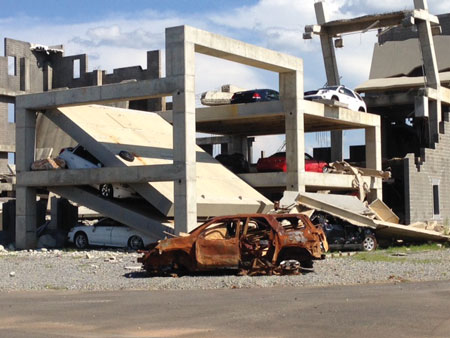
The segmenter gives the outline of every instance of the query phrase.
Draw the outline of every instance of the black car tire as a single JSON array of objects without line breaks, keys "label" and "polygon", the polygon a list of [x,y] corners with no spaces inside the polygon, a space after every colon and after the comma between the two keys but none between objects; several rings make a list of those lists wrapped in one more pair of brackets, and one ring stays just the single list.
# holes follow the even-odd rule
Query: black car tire
[{"label": "black car tire", "polygon": [[74,242],[75,246],[79,249],[84,249],[88,247],[89,246],[89,242],[87,236],[84,232],[77,232],[74,237]]},{"label": "black car tire", "polygon": [[365,109],[362,107],[361,107],[357,110],[360,112],[365,112]]},{"label": "black car tire", "polygon": [[112,185],[110,184],[101,184],[99,188],[101,196],[105,198],[112,199],[114,196],[114,190]]},{"label": "black car tire", "polygon": [[376,250],[377,246],[377,241],[374,235],[367,235],[364,239],[362,243],[362,247],[364,251],[368,251],[368,252]]},{"label": "black car tire", "polygon": [[127,151],[123,150],[119,152],[119,156],[123,159],[127,161],[132,162],[134,161],[135,157],[132,153],[131,153]]},{"label": "black car tire", "polygon": [[324,166],[322,169],[322,173],[329,173],[331,168],[328,166]]},{"label": "black car tire", "polygon": [[339,101],[339,98],[336,96],[332,96],[331,100]]},{"label": "black car tire", "polygon": [[130,237],[128,241],[128,247],[131,249],[136,250],[143,249],[144,245],[142,238],[136,235],[134,235]]}]

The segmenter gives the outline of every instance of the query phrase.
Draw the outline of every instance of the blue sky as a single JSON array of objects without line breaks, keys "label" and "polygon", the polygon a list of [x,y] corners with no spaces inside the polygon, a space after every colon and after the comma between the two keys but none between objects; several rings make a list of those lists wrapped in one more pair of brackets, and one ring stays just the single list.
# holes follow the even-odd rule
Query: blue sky
[{"label": "blue sky", "polygon": [[[89,70],[102,69],[109,71],[115,68],[137,65],[145,66],[146,50],[164,49],[164,28],[186,24],[303,58],[305,89],[314,89],[326,83],[319,39],[303,40],[302,35],[305,25],[315,23],[314,0],[257,0],[245,1],[229,0],[225,1],[187,0],[167,1],[139,0],[128,1],[110,0],[79,0],[75,1],[55,0],[0,0],[0,38],[6,37],[48,45],[63,44],[67,55],[86,53],[89,58]],[[244,88],[278,88],[278,79],[274,74],[204,56],[198,56],[196,62],[197,72],[196,93],[219,88],[221,84],[231,83]],[[373,48],[376,38],[374,31],[369,33],[344,36],[344,48],[337,50],[337,60],[342,82],[350,87],[354,87],[368,79]],[[413,0],[327,0],[331,20],[368,14],[408,9],[413,8]],[[255,154],[264,149],[268,155],[273,152],[282,144],[281,136],[257,140]],[[450,12],[450,0],[428,0],[430,10],[435,14]],[[307,135],[307,151],[311,151],[311,146],[328,145],[325,136]],[[345,145],[364,143],[361,132],[345,132]],[[3,39],[0,39],[0,50],[3,50]]]}]

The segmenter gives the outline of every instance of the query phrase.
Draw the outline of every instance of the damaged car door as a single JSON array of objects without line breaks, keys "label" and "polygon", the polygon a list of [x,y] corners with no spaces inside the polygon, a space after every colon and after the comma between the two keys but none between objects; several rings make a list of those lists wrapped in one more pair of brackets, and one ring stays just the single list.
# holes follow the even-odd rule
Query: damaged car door
[{"label": "damaged car door", "polygon": [[215,222],[206,227],[198,237],[195,246],[195,250],[197,265],[199,269],[228,268],[237,269],[239,266],[240,258],[239,239],[238,235],[242,225],[241,219],[237,218]]}]

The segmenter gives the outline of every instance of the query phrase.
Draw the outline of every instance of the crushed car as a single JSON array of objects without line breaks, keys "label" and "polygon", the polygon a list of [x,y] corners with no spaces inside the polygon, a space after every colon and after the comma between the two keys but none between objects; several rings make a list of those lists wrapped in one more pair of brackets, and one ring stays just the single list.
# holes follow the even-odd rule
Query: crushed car
[{"label": "crushed car", "polygon": [[311,218],[312,222],[318,226],[321,226],[326,235],[330,250],[354,250],[373,251],[377,249],[378,244],[375,232],[369,228],[356,226],[325,213],[315,213]]},{"label": "crushed car", "polygon": [[143,263],[143,267],[150,275],[176,275],[204,271],[231,270],[236,271],[243,275],[277,274],[296,273],[303,271],[311,271],[313,267],[313,260],[324,259],[329,246],[322,228],[314,226],[307,216],[300,214],[244,214],[240,215],[215,217],[201,225],[184,236],[165,239],[152,244],[137,261]]}]

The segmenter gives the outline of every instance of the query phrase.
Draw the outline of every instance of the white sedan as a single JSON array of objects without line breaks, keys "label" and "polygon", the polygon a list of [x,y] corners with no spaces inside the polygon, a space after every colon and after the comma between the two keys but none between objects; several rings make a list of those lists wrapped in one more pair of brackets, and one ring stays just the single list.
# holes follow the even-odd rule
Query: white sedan
[{"label": "white sedan", "polygon": [[364,101],[360,95],[352,90],[342,85],[338,86],[326,86],[317,90],[313,91],[309,91],[304,93],[304,100],[312,100],[325,99],[339,101],[345,104],[347,104],[350,110],[365,112],[368,110]]},{"label": "white sedan", "polygon": [[[64,160],[68,169],[87,169],[103,167],[103,164],[90,153],[81,145],[78,145],[74,148],[63,148],[58,156]],[[106,198],[122,198],[137,197],[136,193],[126,184],[119,184],[102,184],[95,187],[99,189],[101,195]],[[129,161],[132,161],[130,155],[126,154]],[[124,151],[119,154],[123,153],[128,153]]]},{"label": "white sedan", "polygon": [[105,218],[91,226],[87,225],[79,225],[72,228],[68,234],[68,241],[75,244],[76,247],[80,249],[84,249],[90,246],[99,246],[118,247],[134,249],[135,250],[142,249],[150,243],[157,242],[154,238],[119,223],[111,219]]}]

